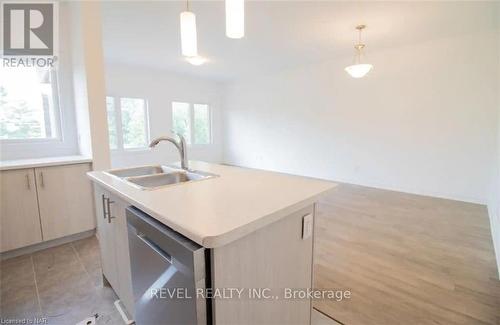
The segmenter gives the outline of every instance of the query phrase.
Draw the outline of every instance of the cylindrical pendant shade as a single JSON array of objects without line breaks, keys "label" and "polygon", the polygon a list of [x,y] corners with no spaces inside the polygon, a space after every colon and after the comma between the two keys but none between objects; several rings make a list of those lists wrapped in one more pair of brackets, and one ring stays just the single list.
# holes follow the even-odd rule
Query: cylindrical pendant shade
[{"label": "cylindrical pendant shade", "polygon": [[193,57],[198,55],[197,48],[197,40],[196,21],[196,17],[194,13],[189,11],[185,11],[180,13],[181,42],[182,55],[189,57]]},{"label": "cylindrical pendant shade", "polygon": [[230,38],[234,38],[236,39],[244,37],[244,0],[225,0],[226,25],[226,36]]}]

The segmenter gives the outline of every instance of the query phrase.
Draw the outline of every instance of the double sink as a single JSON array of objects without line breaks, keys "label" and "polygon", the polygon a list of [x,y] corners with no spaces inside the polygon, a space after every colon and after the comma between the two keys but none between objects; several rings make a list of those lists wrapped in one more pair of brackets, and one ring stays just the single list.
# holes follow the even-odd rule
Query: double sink
[{"label": "double sink", "polygon": [[151,165],[149,166],[144,166],[111,170],[106,172],[108,174],[117,177],[142,190],[149,190],[156,189],[172,185],[189,182],[203,180],[215,177],[219,176],[218,175],[200,171],[186,170],[170,166],[156,165]]}]

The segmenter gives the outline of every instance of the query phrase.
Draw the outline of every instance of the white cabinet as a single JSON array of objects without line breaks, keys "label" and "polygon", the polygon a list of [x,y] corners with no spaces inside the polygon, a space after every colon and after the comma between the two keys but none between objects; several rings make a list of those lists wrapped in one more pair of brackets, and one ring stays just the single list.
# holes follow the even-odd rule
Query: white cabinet
[{"label": "white cabinet", "polygon": [[0,226],[1,238],[0,253],[38,243],[87,231],[95,228],[95,220],[93,207],[92,186],[86,175],[91,169],[88,163],[0,171],[1,184],[0,195],[1,204]]},{"label": "white cabinet", "polygon": [[77,164],[73,165],[69,165],[35,168],[36,181],[38,194],[40,217],[42,227],[43,239],[49,240],[74,234],[93,229],[95,228],[95,221],[93,209],[92,188],[90,181],[86,176],[86,172],[90,171],[90,164]]},{"label": "white cabinet", "polygon": [[107,280],[114,289],[118,288],[118,282],[117,263],[114,250],[114,234],[112,226],[109,222],[107,217],[111,204],[110,193],[95,185],[96,218],[97,222],[97,232],[101,254],[101,260],[102,270]]},{"label": "white cabinet", "polygon": [[99,239],[101,254],[102,267],[104,275],[117,294],[129,313],[134,314],[134,306],[131,277],[128,237],[126,215],[126,209],[129,204],[107,191],[96,185],[95,188],[95,193],[97,224],[97,230]]},{"label": "white cabinet", "polygon": [[130,205],[126,202],[111,195],[111,198],[114,202],[111,207],[111,216],[114,217],[111,221],[111,225],[113,226],[115,251],[117,264],[117,269],[119,284],[118,295],[129,312],[133,314],[133,308],[134,304],[132,286],[129,249],[127,224],[126,215],[126,207]]},{"label": "white cabinet", "polygon": [[19,170],[0,171],[0,233],[1,237],[0,246],[0,252],[3,252],[41,242],[42,238],[38,208],[34,171],[33,169],[19,169]]}]

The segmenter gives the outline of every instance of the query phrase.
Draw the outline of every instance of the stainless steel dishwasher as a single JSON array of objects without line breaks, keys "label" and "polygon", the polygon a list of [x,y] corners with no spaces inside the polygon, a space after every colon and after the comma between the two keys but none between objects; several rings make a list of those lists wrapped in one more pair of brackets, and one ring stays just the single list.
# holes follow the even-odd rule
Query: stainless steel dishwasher
[{"label": "stainless steel dishwasher", "polygon": [[210,281],[210,277],[206,272],[209,268],[208,259],[209,261],[208,250],[169,228],[135,207],[127,207],[127,216],[132,282],[135,306],[135,320],[137,325],[188,325],[211,324],[210,302],[200,294],[206,288]]}]

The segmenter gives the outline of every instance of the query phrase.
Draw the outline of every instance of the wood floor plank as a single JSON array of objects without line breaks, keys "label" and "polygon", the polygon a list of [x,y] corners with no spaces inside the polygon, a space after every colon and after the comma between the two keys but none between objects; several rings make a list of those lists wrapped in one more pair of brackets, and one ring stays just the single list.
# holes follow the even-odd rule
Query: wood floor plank
[{"label": "wood floor plank", "polygon": [[317,209],[315,253],[315,288],[351,290],[352,298],[341,302],[319,300],[314,302],[314,307],[345,324],[500,324],[500,288],[487,212],[485,206],[346,184],[342,184],[323,199]]}]

